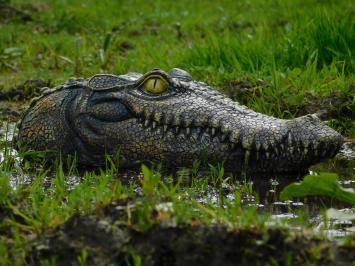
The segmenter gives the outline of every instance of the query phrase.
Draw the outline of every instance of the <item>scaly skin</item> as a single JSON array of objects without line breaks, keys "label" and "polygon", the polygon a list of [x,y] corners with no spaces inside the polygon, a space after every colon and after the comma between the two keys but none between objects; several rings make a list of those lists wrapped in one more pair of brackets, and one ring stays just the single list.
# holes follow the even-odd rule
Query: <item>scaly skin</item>
[{"label": "scaly skin", "polygon": [[[131,73],[119,76],[109,75],[98,75],[88,80],[74,80],[51,90],[47,89],[39,99],[34,100],[24,116],[19,126],[18,141],[23,150],[52,150],[63,155],[75,154],[81,163],[93,165],[104,165],[106,154],[121,154],[124,166],[145,162],[161,162],[168,167],[190,166],[202,156],[210,162],[224,162],[225,167],[236,172],[299,172],[316,163],[335,155],[343,143],[342,136],[324,124],[314,115],[309,115],[290,120],[284,120],[257,113],[237,103],[203,83],[192,80],[191,76],[183,70],[173,68],[169,73],[156,69],[145,74]],[[149,92],[147,88],[157,89],[164,88],[162,92]]]}]

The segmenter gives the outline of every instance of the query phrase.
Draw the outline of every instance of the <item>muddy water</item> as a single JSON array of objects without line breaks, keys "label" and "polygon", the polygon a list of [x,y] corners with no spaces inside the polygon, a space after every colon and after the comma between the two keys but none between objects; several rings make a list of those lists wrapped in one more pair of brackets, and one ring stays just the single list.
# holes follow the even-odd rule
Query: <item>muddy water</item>
[{"label": "muddy water", "polygon": [[[317,197],[283,201],[279,200],[279,192],[287,185],[298,180],[302,180],[302,176],[261,176],[257,177],[250,177],[243,181],[233,178],[226,178],[227,181],[222,183],[218,189],[212,185],[205,187],[200,191],[194,191],[194,195],[198,195],[195,199],[201,203],[209,203],[219,205],[223,205],[227,201],[234,201],[237,190],[241,191],[242,200],[242,205],[247,206],[254,206],[261,213],[267,213],[271,215],[269,223],[277,225],[287,223],[287,227],[297,230],[304,230],[305,227],[310,228],[316,231],[322,232],[331,238],[344,236],[355,233],[355,221],[338,219],[332,219],[326,220],[324,214],[325,210],[329,208],[334,208],[344,213],[355,215],[355,208],[340,202],[330,202],[329,199]],[[331,172],[336,173],[340,177],[339,182],[344,188],[355,188],[355,143],[345,143],[336,157],[323,163],[314,166],[309,170],[309,174],[316,175],[321,172]],[[17,154],[16,150],[9,148],[15,135],[16,127],[16,123],[4,123],[0,128],[0,140],[2,144],[0,152],[0,162],[3,162],[5,157],[8,155],[14,156],[17,167],[17,173],[12,175],[10,181],[11,186],[15,189],[19,186],[32,184],[33,178],[30,174],[21,171],[21,162]],[[65,177],[68,189],[72,189],[81,182],[82,177],[76,176]],[[141,177],[141,174],[136,172],[130,172],[119,175],[130,182],[134,181]],[[44,178],[44,184],[47,188],[51,186],[51,177],[49,176]],[[141,188],[137,185],[136,190],[137,195],[141,194]]]},{"label": "muddy water", "polygon": [[[242,204],[246,206],[253,206],[257,208],[260,213],[264,213],[271,214],[270,224],[280,225],[281,224],[287,224],[287,227],[297,230],[302,230],[306,227],[325,234],[330,238],[339,237],[350,235],[355,233],[355,220],[329,219],[325,220],[325,209],[334,208],[345,214],[355,215],[355,207],[338,201],[332,201],[328,198],[322,197],[312,197],[283,201],[279,200],[279,194],[285,186],[293,182],[302,180],[304,176],[296,176],[284,175],[282,176],[273,176],[269,177],[265,176],[252,177],[247,181],[235,182],[231,184],[222,184],[224,198],[234,200],[235,194],[235,190],[239,188],[243,191],[242,196]],[[332,159],[314,166],[308,170],[310,175],[317,175],[321,172],[331,172],[336,173],[339,177],[339,184],[345,188],[350,188],[355,189],[355,143],[345,143],[337,155]],[[202,203],[206,203],[221,204],[220,199],[220,191],[212,187],[196,199]],[[246,194],[245,187],[250,187],[251,192]]]}]

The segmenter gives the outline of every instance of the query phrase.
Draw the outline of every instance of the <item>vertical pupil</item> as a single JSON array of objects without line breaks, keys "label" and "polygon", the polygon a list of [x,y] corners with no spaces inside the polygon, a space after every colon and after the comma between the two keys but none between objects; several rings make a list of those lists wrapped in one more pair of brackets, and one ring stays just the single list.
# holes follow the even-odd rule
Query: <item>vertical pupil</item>
[{"label": "vertical pupil", "polygon": [[156,94],[161,93],[165,91],[167,87],[167,83],[165,82],[161,79],[156,77],[151,77],[153,78],[149,78],[144,84],[144,86],[145,90]]}]

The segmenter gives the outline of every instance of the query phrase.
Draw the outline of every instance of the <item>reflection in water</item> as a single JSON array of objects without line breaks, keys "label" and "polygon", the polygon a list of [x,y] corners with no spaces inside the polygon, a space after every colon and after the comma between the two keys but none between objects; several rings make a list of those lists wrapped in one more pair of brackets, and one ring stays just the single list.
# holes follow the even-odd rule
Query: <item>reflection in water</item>
[{"label": "reflection in water", "polygon": [[1,147],[0,154],[0,163],[3,163],[6,157],[7,156],[17,157],[17,152],[16,150],[11,148],[11,143],[14,137],[16,129],[16,123],[5,123],[4,125],[0,127],[0,143]]},{"label": "reflection in water", "polygon": [[[279,201],[279,194],[285,186],[293,182],[302,180],[302,176],[295,176],[289,175],[285,176],[262,176],[254,176],[242,181],[228,179],[228,182],[223,182],[218,189],[212,185],[203,188],[203,191],[196,191],[195,198],[198,202],[222,205],[227,201],[235,201],[236,191],[241,191],[241,204],[244,206],[255,206],[259,212],[272,214],[270,223],[278,223],[287,220],[289,227],[298,230],[303,227],[295,225],[300,218],[300,214],[305,215],[307,220],[303,220],[301,225],[311,225],[315,230],[324,232],[330,237],[344,236],[355,232],[355,228],[354,223],[348,220],[330,219],[330,221],[324,222],[322,209],[330,207],[336,208],[349,213],[355,214],[354,209],[345,208],[345,204],[331,202],[327,199],[314,197],[295,200]],[[340,178],[339,182],[343,187],[350,188],[355,188],[355,180],[353,179],[355,175],[355,143],[345,143],[343,148],[335,158],[315,166],[310,169],[309,173],[315,175],[320,172],[325,171],[337,173]],[[15,123],[9,123],[0,128],[0,141],[1,145],[0,158],[0,163],[3,164],[7,156],[11,156],[19,169],[21,162],[15,150],[11,148],[11,143],[13,139],[15,130]],[[124,171],[118,175],[126,184],[135,183],[136,187],[135,191],[138,197],[142,195],[142,190],[137,180],[142,179],[142,174],[136,171]],[[14,189],[20,186],[32,184],[33,178],[28,174],[23,173],[21,169],[15,173],[10,176],[10,185]],[[72,175],[65,177],[66,189],[71,190],[84,179],[83,177]],[[52,184],[52,176],[46,176],[43,180],[44,187],[49,188]],[[221,198],[221,190],[223,195],[223,202],[220,202]],[[207,178],[203,176],[199,178]]]},{"label": "reflection in water", "polygon": [[16,123],[4,123],[0,128],[0,138],[1,142],[11,142],[13,139],[16,132]]},{"label": "reflection in water", "polygon": [[349,142],[345,143],[340,151],[337,156],[339,158],[344,158],[346,160],[350,161],[354,161],[355,159],[355,141],[351,142]]}]

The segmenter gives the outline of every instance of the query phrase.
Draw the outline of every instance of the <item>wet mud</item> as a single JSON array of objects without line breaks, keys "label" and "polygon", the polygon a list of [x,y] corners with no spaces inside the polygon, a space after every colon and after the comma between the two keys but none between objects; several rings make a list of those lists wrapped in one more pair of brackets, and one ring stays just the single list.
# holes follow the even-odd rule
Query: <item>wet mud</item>
[{"label": "wet mud", "polygon": [[109,206],[99,215],[75,216],[58,228],[36,240],[31,246],[27,259],[28,265],[36,265],[41,260],[56,261],[58,265],[78,265],[78,259],[83,253],[84,249],[87,255],[86,260],[87,265],[126,265],[130,262],[132,266],[135,258],[139,257],[143,265],[285,265],[290,262],[294,265],[303,265],[307,264],[320,265],[351,265],[355,259],[354,244],[340,245],[333,240],[325,240],[303,231],[295,232],[280,228],[260,229],[253,228],[237,229],[231,229],[221,226],[206,226],[201,224],[191,225],[172,225],[157,224],[145,232],[138,231],[132,226],[120,224],[120,219],[125,215],[118,206]]},{"label": "wet mud", "polygon": [[36,79],[30,79],[32,80],[27,80],[21,84],[13,88],[2,88],[0,91],[0,101],[10,101],[15,102],[19,101],[28,100],[27,101],[36,96],[39,96],[43,87],[49,87],[50,85],[50,81],[48,80]]}]

